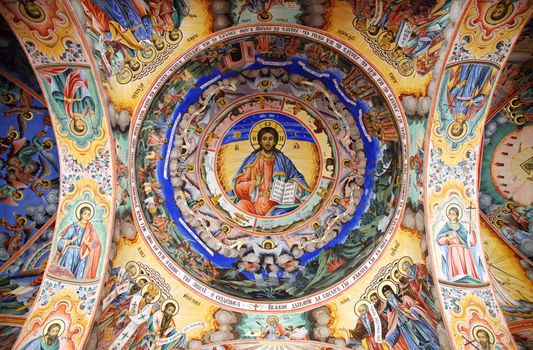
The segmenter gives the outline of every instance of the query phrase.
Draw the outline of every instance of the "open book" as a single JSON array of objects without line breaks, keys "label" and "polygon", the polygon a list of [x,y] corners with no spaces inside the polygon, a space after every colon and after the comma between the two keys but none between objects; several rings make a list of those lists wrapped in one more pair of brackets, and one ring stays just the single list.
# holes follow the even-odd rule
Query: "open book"
[{"label": "open book", "polygon": [[270,195],[270,200],[271,200],[280,204],[294,204],[296,196],[297,184],[289,182],[287,183],[277,179],[274,179]]}]

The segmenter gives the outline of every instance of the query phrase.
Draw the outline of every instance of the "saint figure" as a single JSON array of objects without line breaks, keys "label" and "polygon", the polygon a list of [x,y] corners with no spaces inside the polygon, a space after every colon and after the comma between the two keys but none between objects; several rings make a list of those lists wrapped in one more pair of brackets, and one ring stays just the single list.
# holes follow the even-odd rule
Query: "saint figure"
[{"label": "saint figure", "polygon": [[23,346],[22,346],[21,350],[59,350],[60,346],[59,337],[63,327],[60,322],[55,322],[46,327],[43,335],[32,340]]},{"label": "saint figure", "polygon": [[101,252],[101,245],[96,231],[90,221],[94,213],[92,206],[88,204],[81,204],[76,211],[78,221],[70,225],[59,234],[59,239],[57,245],[57,250],[54,260],[55,265],[60,266],[72,274],[70,277],[78,279],[92,279],[96,278]]},{"label": "saint figure", "polygon": [[260,338],[263,339],[271,340],[288,339],[286,329],[279,323],[279,319],[275,316],[271,316],[267,318],[267,327],[261,327],[261,333]]},{"label": "saint figure", "polygon": [[149,335],[147,340],[149,345],[158,349],[165,350],[173,348],[180,348],[184,347],[186,339],[184,334],[179,335],[173,318],[178,311],[177,304],[173,301],[163,303],[163,309],[152,314],[148,322]]},{"label": "saint figure", "polygon": [[437,241],[440,246],[444,247],[443,268],[449,279],[455,281],[459,281],[467,283],[472,282],[476,283],[480,281],[480,277],[477,271],[476,265],[470,248],[476,245],[477,241],[473,232],[469,232],[462,223],[459,222],[459,209],[455,207],[448,208],[448,221],[440,231],[437,236]]},{"label": "saint figure", "polygon": [[495,344],[495,340],[493,335],[487,328],[483,327],[474,327],[474,338],[477,342],[479,345],[481,350],[501,350],[501,347],[500,347]]},{"label": "saint figure", "polygon": [[413,299],[405,295],[401,297],[397,295],[389,285],[385,285],[382,290],[383,294],[387,301],[386,311],[388,327],[388,331],[385,338],[390,347],[394,347],[402,336],[409,349],[413,350],[417,349],[438,350],[439,346],[438,337],[436,331],[436,321]]},{"label": "saint figure", "polygon": [[357,306],[357,314],[359,317],[354,329],[348,330],[349,337],[362,341],[364,348],[368,350],[376,350],[387,349],[387,347],[379,341],[376,340],[376,331],[380,332],[381,336],[380,338],[385,335],[387,328],[387,323],[384,317],[378,314],[377,309],[375,314],[379,319],[379,327],[377,324],[369,308],[368,304],[363,303],[363,304]]}]

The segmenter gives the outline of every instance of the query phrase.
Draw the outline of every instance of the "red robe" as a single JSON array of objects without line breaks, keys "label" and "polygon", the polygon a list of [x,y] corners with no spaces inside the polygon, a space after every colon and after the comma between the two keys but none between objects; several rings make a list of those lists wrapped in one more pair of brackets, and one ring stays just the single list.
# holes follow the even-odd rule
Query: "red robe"
[{"label": "red robe", "polygon": [[[274,156],[267,158],[262,154],[259,154],[254,163],[247,167],[243,174],[239,175],[236,180],[235,193],[240,200],[237,204],[238,207],[247,212],[252,214],[265,216],[277,203],[270,200],[270,184],[273,173],[274,165]],[[262,174],[263,181],[258,187],[254,184],[259,174]],[[256,196],[252,196],[252,192],[257,192]]]}]

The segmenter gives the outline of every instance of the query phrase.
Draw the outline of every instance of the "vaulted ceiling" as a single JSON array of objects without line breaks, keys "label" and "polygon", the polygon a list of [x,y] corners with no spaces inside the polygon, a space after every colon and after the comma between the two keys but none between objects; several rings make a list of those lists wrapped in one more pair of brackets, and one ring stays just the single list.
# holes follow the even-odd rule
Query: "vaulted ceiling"
[{"label": "vaulted ceiling", "polygon": [[0,298],[0,348],[22,348],[45,344],[67,349],[89,348],[316,349],[330,348],[403,349],[525,349],[532,345],[533,169],[531,4],[527,1],[282,1],[28,1],[0,2]]}]

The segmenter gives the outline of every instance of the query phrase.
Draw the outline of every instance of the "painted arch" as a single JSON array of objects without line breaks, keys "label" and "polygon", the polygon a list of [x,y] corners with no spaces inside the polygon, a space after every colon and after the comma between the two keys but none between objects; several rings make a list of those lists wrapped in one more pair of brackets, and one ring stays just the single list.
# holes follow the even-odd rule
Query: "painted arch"
[{"label": "painted arch", "polygon": [[0,347],[22,349],[45,347],[67,349],[341,349],[520,349],[531,345],[532,178],[531,111],[531,3],[527,1],[335,1],[275,1],[191,0],[157,1],[24,0],[1,2],[5,58],[0,60],[2,126],[0,130],[1,213],[0,282]]}]

